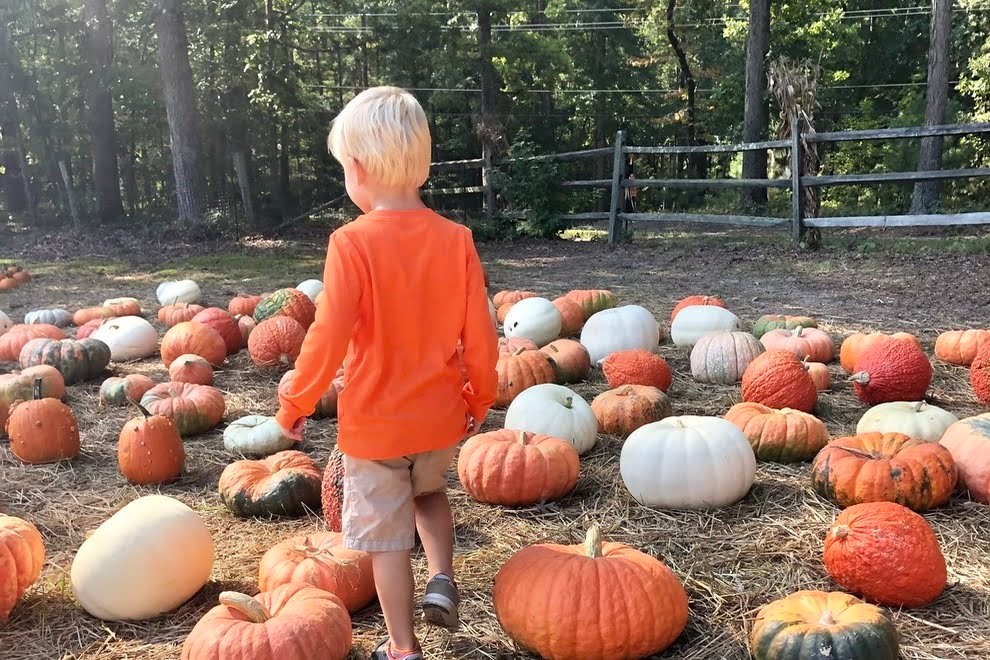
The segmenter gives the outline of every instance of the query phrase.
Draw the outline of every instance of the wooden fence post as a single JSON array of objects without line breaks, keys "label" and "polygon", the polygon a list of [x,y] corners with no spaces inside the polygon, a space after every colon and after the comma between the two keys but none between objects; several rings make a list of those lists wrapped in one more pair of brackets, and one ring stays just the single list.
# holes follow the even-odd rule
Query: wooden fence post
[{"label": "wooden fence post", "polygon": [[800,244],[803,231],[803,210],[801,186],[801,165],[802,161],[801,152],[801,137],[799,127],[800,125],[796,115],[790,117],[791,145],[790,163],[792,183],[791,189],[792,193],[792,237],[796,245]]},{"label": "wooden fence post", "polygon": [[486,220],[490,222],[493,220],[496,209],[496,197],[492,177],[493,165],[492,148],[486,141],[483,145],[482,183],[484,199],[483,202]]},{"label": "wooden fence post", "polygon": [[620,227],[618,217],[623,201],[623,191],[621,185],[624,169],[624,155],[623,150],[625,139],[625,131],[619,130],[616,135],[614,157],[609,214],[608,243],[613,246],[618,240]]}]

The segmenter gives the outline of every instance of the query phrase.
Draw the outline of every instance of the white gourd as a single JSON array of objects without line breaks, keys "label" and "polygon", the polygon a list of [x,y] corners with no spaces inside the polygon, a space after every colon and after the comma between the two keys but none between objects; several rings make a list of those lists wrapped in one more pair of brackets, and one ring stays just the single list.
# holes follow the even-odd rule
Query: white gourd
[{"label": "white gourd", "polygon": [[686,307],[678,313],[671,325],[671,337],[675,345],[682,347],[692,347],[703,335],[714,332],[730,332],[737,331],[740,326],[740,320],[735,314],[728,310],[720,307],[707,305],[696,305]]},{"label": "white gourd", "polygon": [[202,300],[202,294],[199,285],[192,280],[187,279],[185,280],[167,281],[160,284],[156,290],[156,296],[160,304],[164,306],[180,303],[193,304],[199,304]]},{"label": "white gourd", "polygon": [[0,336],[6,333],[13,325],[13,323],[6,313],[0,310]]},{"label": "white gourd", "polygon": [[620,456],[620,474],[631,496],[643,505],[672,509],[696,509],[729,505],[743,498],[755,480],[756,462],[754,453],[747,439],[735,425],[721,418],[697,416],[682,416],[669,418],[643,426],[633,432],[623,445]]},{"label": "white gourd", "polygon": [[290,448],[295,444],[295,440],[284,436],[280,426],[273,417],[258,415],[250,415],[240,418],[231,423],[224,431],[223,436],[224,446],[230,453],[253,457],[261,457],[270,455]]},{"label": "white gourd", "polygon": [[158,332],[145,318],[133,316],[113,318],[104,322],[94,331],[91,337],[104,342],[110,348],[112,361],[119,362],[146,358],[155,354],[158,349]]},{"label": "white gourd", "polygon": [[315,303],[317,296],[324,291],[324,286],[321,280],[315,279],[309,279],[302,282],[295,287],[298,290],[302,292]]},{"label": "white gourd", "polygon": [[155,618],[177,609],[205,585],[211,574],[214,557],[214,544],[208,528],[196,512],[178,500],[163,495],[149,495],[132,501],[102,524],[80,547],[71,565],[71,584],[77,600],[88,613],[97,618],[110,621],[134,621]]},{"label": "white gourd", "polygon": [[522,337],[530,340],[540,347],[544,346],[559,337],[562,324],[562,319],[559,309],[550,301],[544,298],[533,297],[522,300],[512,305],[503,323],[504,333],[507,338]]},{"label": "white gourd", "polygon": [[654,316],[645,308],[635,305],[627,305],[601,311],[591,316],[582,329],[580,342],[588,349],[593,364],[598,364],[611,353],[624,350],[643,349],[653,352],[657,352],[660,340],[660,327]]},{"label": "white gourd", "polygon": [[862,417],[857,426],[857,434],[870,432],[901,433],[915,439],[931,442],[938,442],[950,425],[959,420],[955,415],[939,407],[921,401],[917,402],[890,402],[880,404],[869,409]]},{"label": "white gourd", "polygon": [[575,447],[579,455],[587,453],[594,445],[597,439],[598,425],[597,418],[588,403],[573,391],[566,387],[554,384],[541,384],[524,390],[511,403],[506,412],[504,428],[548,435],[566,440]]},{"label": "white gourd", "polygon": [[46,309],[42,310],[31,311],[24,315],[24,324],[47,324],[54,325],[58,327],[64,327],[72,324],[73,314],[63,309]]}]

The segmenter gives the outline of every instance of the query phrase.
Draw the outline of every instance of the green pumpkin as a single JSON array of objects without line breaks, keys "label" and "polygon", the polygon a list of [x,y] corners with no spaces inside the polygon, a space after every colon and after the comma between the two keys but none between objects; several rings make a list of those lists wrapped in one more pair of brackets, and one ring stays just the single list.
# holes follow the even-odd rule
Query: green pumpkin
[{"label": "green pumpkin", "polygon": [[219,489],[222,500],[231,512],[238,517],[297,517],[305,515],[309,511],[319,511],[321,504],[322,475],[312,458],[302,452],[287,449],[260,460],[242,460],[233,462],[225,468],[220,478]]},{"label": "green pumpkin", "polygon": [[264,320],[284,313],[284,311],[294,303],[298,295],[305,295],[297,290],[289,288],[285,288],[276,291],[266,296],[259,301],[255,308],[254,315],[254,320],[259,323]]},{"label": "green pumpkin", "polygon": [[22,349],[18,358],[22,369],[40,365],[50,365],[62,374],[66,385],[92,379],[102,374],[110,362],[111,354],[109,347],[102,341],[90,338],[80,340],[70,339],[56,340],[44,338],[30,340]]},{"label": "green pumpkin", "polygon": [[752,655],[757,660],[897,660],[899,653],[898,634],[892,622],[881,609],[842,592],[800,591],[765,606],[757,615],[750,637]]},{"label": "green pumpkin", "polygon": [[752,333],[758,340],[765,334],[773,330],[780,329],[793,330],[799,327],[808,328],[817,328],[817,322],[814,318],[807,316],[792,316],[776,314],[762,316],[754,323]]}]

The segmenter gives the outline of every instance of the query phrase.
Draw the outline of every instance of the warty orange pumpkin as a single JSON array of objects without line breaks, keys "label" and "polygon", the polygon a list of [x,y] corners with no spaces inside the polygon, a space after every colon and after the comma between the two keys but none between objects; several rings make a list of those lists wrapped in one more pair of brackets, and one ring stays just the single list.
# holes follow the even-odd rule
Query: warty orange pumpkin
[{"label": "warty orange pumpkin", "polygon": [[969,367],[982,347],[990,346],[990,330],[980,329],[970,329],[944,332],[937,337],[935,345],[935,354],[937,358],[948,363]]},{"label": "warty orange pumpkin", "polygon": [[982,348],[973,360],[970,370],[970,381],[977,399],[986,405],[990,405],[990,345]]},{"label": "warty orange pumpkin", "polygon": [[293,318],[286,316],[275,316],[258,323],[248,338],[248,351],[254,363],[259,366],[266,367],[274,367],[287,364],[292,365],[299,356],[306,333],[305,328]]},{"label": "warty orange pumpkin", "polygon": [[934,601],[944,589],[947,581],[946,563],[934,531],[923,517],[899,504],[891,502],[870,502],[851,506],[840,513],[830,528],[825,540],[823,559],[828,572],[842,588],[859,595],[872,602],[895,607],[919,607]]},{"label": "warty orange pumpkin", "polygon": [[6,621],[15,605],[27,590],[39,577],[45,560],[45,546],[41,535],[33,524],[25,520],[0,513],[0,623]]},{"label": "warty orange pumpkin", "polygon": [[744,402],[735,405],[726,413],[725,419],[738,427],[749,442],[758,460],[786,463],[811,460],[827,443],[829,436],[826,426],[821,420],[807,413],[791,409],[773,409],[758,403]]},{"label": "warty orange pumpkin", "polygon": [[949,500],[957,482],[957,468],[950,452],[940,444],[920,441],[901,434],[872,432],[837,439],[825,446],[816,456],[812,465],[812,485],[818,493],[842,507],[868,502],[889,501],[904,505],[916,511],[922,511],[942,505]]},{"label": "warty orange pumpkin", "polygon": [[633,660],[661,652],[673,643],[685,628],[688,615],[687,595],[676,576],[659,560],[623,544],[602,542],[599,525],[592,525],[583,544],[573,545],[541,544],[524,548],[511,557],[496,574],[493,597],[495,613],[501,627],[516,643],[548,660],[570,660],[574,658],[597,658],[613,660]]},{"label": "warty orange pumpkin", "polygon": [[254,320],[259,323],[267,319],[278,316],[286,316],[294,319],[301,324],[305,330],[315,321],[316,305],[305,293],[293,288],[284,288],[276,291],[266,296],[256,305],[254,313]]},{"label": "warty orange pumpkin", "polygon": [[128,421],[124,426],[119,436],[118,445],[118,464],[121,473],[129,482],[140,485],[148,485],[170,482],[179,477],[184,466],[185,454],[183,442],[178,430],[172,419],[161,415],[153,415],[141,406],[137,405],[141,415]]},{"label": "warty orange pumpkin", "polygon": [[775,409],[789,408],[809,413],[813,412],[817,402],[817,390],[814,382],[801,361],[790,351],[774,350],[761,354],[750,363],[743,375],[741,387],[742,400],[746,402],[756,402]]},{"label": "warty orange pumpkin", "polygon": [[655,387],[665,392],[669,389],[672,382],[671,371],[665,359],[657,354],[644,349],[633,349],[614,352],[608,355],[600,364],[610,388],[614,389],[624,385],[643,385]]},{"label": "warty orange pumpkin", "polygon": [[35,378],[33,400],[16,402],[11,406],[6,426],[6,432],[10,440],[11,453],[22,462],[33,464],[53,462],[75,458],[78,454],[80,448],[78,424],[70,408],[59,400],[43,396],[43,378]]},{"label": "warty orange pumpkin", "polygon": [[923,400],[931,383],[932,369],[928,358],[920,347],[912,342],[890,338],[886,338],[876,342],[862,353],[856,363],[855,372],[851,378],[857,396],[865,403],[870,405],[896,401],[918,401]]},{"label": "warty orange pumpkin", "polygon": [[673,415],[672,404],[666,394],[658,388],[652,386],[634,385],[625,385],[609,390],[597,396],[592,402],[591,407],[598,421],[600,432],[619,437],[626,437],[638,428]]},{"label": "warty orange pumpkin", "polygon": [[340,532],[342,528],[343,481],[345,469],[343,459],[343,455],[335,445],[331,452],[322,478],[321,493],[322,511],[325,522],[331,531]]}]

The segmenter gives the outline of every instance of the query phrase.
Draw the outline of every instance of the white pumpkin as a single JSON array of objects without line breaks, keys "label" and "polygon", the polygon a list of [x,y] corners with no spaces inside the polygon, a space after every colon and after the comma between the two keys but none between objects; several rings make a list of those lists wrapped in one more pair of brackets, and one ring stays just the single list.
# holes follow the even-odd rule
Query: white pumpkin
[{"label": "white pumpkin", "polygon": [[653,352],[657,352],[660,340],[660,327],[654,316],[645,308],[635,305],[627,305],[602,311],[591,316],[582,329],[580,341],[588,350],[593,364],[598,364],[611,353],[624,350],[643,349]]},{"label": "white pumpkin", "polygon": [[497,311],[492,300],[488,298],[488,303],[489,311],[493,324],[497,327]]},{"label": "white pumpkin", "polygon": [[318,295],[323,292],[324,288],[322,281],[315,279],[309,279],[302,282],[295,287],[298,290],[302,292],[310,298],[310,300],[315,302]]},{"label": "white pumpkin", "polygon": [[707,305],[696,305],[686,307],[678,313],[671,325],[671,337],[675,345],[682,347],[690,347],[697,343],[701,336],[714,332],[733,332],[738,330],[740,326],[740,320],[735,314],[728,310],[720,307]]},{"label": "white pumpkin", "polygon": [[29,312],[24,316],[24,324],[47,324],[54,325],[58,327],[64,327],[72,324],[73,314],[63,309],[48,309],[44,310],[38,310]]},{"label": "white pumpkin", "polygon": [[579,454],[586,454],[595,445],[598,429],[597,418],[588,403],[573,391],[566,387],[554,384],[541,384],[524,390],[511,403],[506,411],[504,428],[547,435],[566,440],[573,445]]},{"label": "white pumpkin", "polygon": [[223,435],[224,447],[233,454],[255,457],[267,456],[290,448],[295,444],[295,440],[284,436],[280,427],[273,417],[258,415],[249,415],[240,418],[231,423],[224,431]]},{"label": "white pumpkin", "polygon": [[201,303],[202,295],[199,285],[192,280],[185,280],[167,281],[160,284],[156,290],[156,296],[159,302],[163,306],[179,303],[196,304]]},{"label": "white pumpkin", "polygon": [[890,402],[877,405],[869,409],[863,416],[857,426],[857,434],[869,432],[900,433],[915,439],[931,442],[938,442],[950,425],[959,420],[955,415],[939,407],[921,401],[917,402]]},{"label": "white pumpkin", "polygon": [[13,323],[6,313],[0,310],[0,336],[6,333],[13,325]]},{"label": "white pumpkin", "polygon": [[102,304],[102,306],[107,307],[115,305],[130,304],[134,304],[140,307],[140,302],[136,298],[130,297],[119,297],[117,298],[112,298],[105,300]]},{"label": "white pumpkin", "polygon": [[682,416],[669,418],[643,426],[633,432],[624,443],[620,455],[620,474],[631,496],[643,505],[673,509],[696,509],[729,505],[745,496],[755,480],[756,462],[754,452],[746,438],[736,426],[722,418],[698,416]]},{"label": "white pumpkin", "polygon": [[533,297],[522,300],[512,305],[503,322],[504,333],[507,338],[522,337],[530,340],[538,346],[543,347],[559,337],[562,324],[562,319],[559,309],[550,301],[544,298]]},{"label": "white pumpkin", "polygon": [[112,361],[119,362],[146,358],[155,354],[158,349],[158,332],[145,318],[133,316],[113,318],[104,322],[92,333],[91,337],[104,342],[110,348]]},{"label": "white pumpkin", "polygon": [[102,524],[80,547],[71,565],[71,582],[74,594],[82,607],[92,616],[109,621],[134,621],[155,618],[177,609],[205,585],[211,574],[214,558],[214,543],[206,525],[196,512],[178,500],[163,495],[149,495],[132,501]]}]

